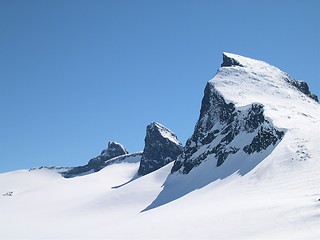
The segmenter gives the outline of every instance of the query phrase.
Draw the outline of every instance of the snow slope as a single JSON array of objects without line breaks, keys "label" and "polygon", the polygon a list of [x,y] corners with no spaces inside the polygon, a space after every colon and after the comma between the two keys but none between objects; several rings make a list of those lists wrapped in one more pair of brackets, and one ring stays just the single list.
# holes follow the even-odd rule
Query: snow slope
[{"label": "snow slope", "polygon": [[244,162],[237,161],[238,166],[231,165],[227,162],[219,167],[209,159],[187,174],[170,173],[173,163],[142,177],[136,176],[139,166],[139,157],[123,162],[117,162],[95,173],[70,179],[64,178],[53,169],[24,170],[0,174],[0,239],[320,239],[320,163],[320,105],[296,89],[285,80],[288,75],[269,64],[232,54],[224,53],[239,62],[244,67],[236,66],[220,68],[216,76],[210,81],[226,99],[240,107],[256,102],[264,104],[265,114],[278,127],[287,130],[280,143],[256,165],[250,166],[255,159],[248,159]]},{"label": "snow slope", "polygon": [[176,135],[171,131],[170,131],[165,127],[159,123],[155,122],[154,124],[153,122],[153,127],[156,127],[161,135],[162,135],[163,138],[165,138],[174,143],[177,145],[181,145],[181,144]]}]

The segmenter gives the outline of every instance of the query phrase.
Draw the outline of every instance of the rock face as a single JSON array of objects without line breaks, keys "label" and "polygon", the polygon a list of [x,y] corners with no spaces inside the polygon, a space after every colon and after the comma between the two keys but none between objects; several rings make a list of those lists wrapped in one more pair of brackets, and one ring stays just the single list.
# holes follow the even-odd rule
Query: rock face
[{"label": "rock face", "polygon": [[288,78],[289,79],[285,79],[300,91],[309,97],[313,99],[317,102],[319,102],[318,99],[317,95],[316,95],[311,92],[310,93],[309,87],[307,83],[303,81],[300,81]]},{"label": "rock face", "polygon": [[98,158],[104,159],[106,160],[119,156],[123,155],[128,154],[128,152],[124,147],[124,146],[119,143],[111,141],[111,142],[108,143],[108,148],[102,151],[100,156]]},{"label": "rock face", "polygon": [[[232,102],[228,103],[220,93],[216,89],[213,82],[209,81],[205,89],[199,119],[197,123],[193,134],[187,142],[183,153],[175,163],[172,169],[172,173],[177,171],[186,174],[206,160],[213,157],[216,161],[217,168],[224,163],[228,157],[240,153],[248,155],[261,152],[270,147],[273,148],[280,142],[286,131],[277,128],[273,125],[272,121],[264,116],[264,105],[257,103],[237,108]],[[235,60],[231,59],[224,55],[222,67],[236,66],[241,67],[243,66]]]},{"label": "rock face", "polygon": [[[172,172],[188,173],[203,162],[214,159],[213,165],[219,167],[231,158],[234,162],[240,159],[255,159],[262,159],[262,155],[266,156],[265,151],[272,151],[284,136],[286,130],[275,127],[270,118],[266,117],[265,112],[269,113],[277,109],[277,102],[292,97],[318,101],[318,97],[309,91],[309,87],[306,82],[295,80],[279,69],[261,61],[252,59],[224,52],[221,67],[214,78],[208,82],[205,89],[199,118],[196,124],[193,135],[188,140],[184,149],[174,133],[160,124],[154,122],[147,126],[144,149],[142,153],[138,171],[138,175],[145,175],[158,169],[175,160]],[[87,165],[73,168],[63,173],[66,178],[97,171],[112,163],[114,158],[120,156],[127,156],[128,152],[121,144],[110,142],[107,149],[102,151],[99,156],[90,160]]]},{"label": "rock face", "polygon": [[89,172],[95,172],[99,171],[107,165],[107,161],[116,157],[128,154],[128,152],[121,144],[112,141],[108,143],[108,148],[102,151],[100,155],[90,160],[87,164],[83,166],[75,167],[63,173],[62,175],[67,178],[85,174]]},{"label": "rock face", "polygon": [[239,63],[240,62],[235,59],[231,58],[225,54],[223,54],[223,64],[222,62],[221,67],[225,67],[238,66],[243,67],[243,65]]},{"label": "rock face", "polygon": [[140,163],[139,169],[138,171],[138,175],[145,175],[156,170],[177,159],[178,156],[183,152],[183,148],[176,135],[172,131],[158,123],[154,122],[147,126],[145,141],[145,145]]}]

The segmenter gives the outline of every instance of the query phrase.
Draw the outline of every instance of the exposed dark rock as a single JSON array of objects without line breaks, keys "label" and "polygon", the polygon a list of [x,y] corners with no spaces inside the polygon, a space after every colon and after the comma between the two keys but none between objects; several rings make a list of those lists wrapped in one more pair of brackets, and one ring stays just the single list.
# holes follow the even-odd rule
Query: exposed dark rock
[{"label": "exposed dark rock", "polygon": [[284,133],[283,131],[279,131],[274,128],[266,127],[261,126],[259,130],[257,135],[255,136],[250,144],[245,146],[243,149],[245,153],[251,154],[255,152],[261,152],[261,151],[266,149],[271,145],[275,145],[278,141],[278,140],[283,138]]},{"label": "exposed dark rock", "polygon": [[230,57],[225,54],[223,54],[223,64],[222,62],[221,67],[225,67],[238,66],[243,67],[243,65],[242,65],[236,60]]},{"label": "exposed dark rock", "polygon": [[177,159],[178,156],[183,152],[183,148],[176,135],[172,131],[158,123],[152,123],[148,125],[146,130],[145,145],[140,164],[138,172],[139,175],[145,175],[156,170]]},{"label": "exposed dark rock", "polygon": [[119,156],[123,155],[128,154],[128,152],[121,144],[112,141],[108,143],[108,148],[102,151],[100,156],[102,156],[109,159]]},{"label": "exposed dark rock", "polygon": [[301,81],[295,80],[289,77],[288,78],[284,79],[298,89],[300,91],[317,102],[319,102],[318,99],[317,95],[313,94],[309,89],[309,87],[307,83],[303,81]]},{"label": "exposed dark rock", "polygon": [[199,119],[197,123],[195,128],[196,130],[192,136],[188,141],[186,145],[190,147],[192,142],[197,143],[200,139],[202,145],[210,143],[217,135],[220,131],[219,129],[215,129],[211,131],[214,125],[219,122],[219,123],[224,124],[230,119],[233,112],[235,108],[232,103],[226,103],[224,99],[221,94],[217,92],[213,85],[209,83],[207,83],[204,93],[204,96],[202,102]]},{"label": "exposed dark rock", "polygon": [[14,192],[12,191],[8,191],[10,192],[7,192],[3,194],[2,195],[2,196],[6,196],[9,197],[13,196]]},{"label": "exposed dark rock", "polygon": [[[199,165],[208,158],[209,155],[213,155],[217,161],[217,167],[223,164],[226,159],[231,155],[236,153],[241,150],[248,154],[265,150],[268,146],[277,144],[282,139],[284,132],[276,129],[270,121],[265,118],[263,105],[256,103],[237,109],[233,103],[227,103],[219,92],[215,89],[213,84],[209,82],[206,87],[203,99],[199,118],[192,136],[187,142],[182,155],[175,162],[171,172],[180,171],[185,174],[189,173],[193,168]],[[246,144],[242,147],[240,147],[241,144]]]},{"label": "exposed dark rock", "polygon": [[100,155],[97,157],[90,160],[87,165],[88,165],[89,168],[94,170],[95,172],[101,170],[104,166],[105,161],[106,161],[115,157],[123,155],[128,154],[128,151],[120,144],[112,141],[108,143],[108,148],[102,151]]},{"label": "exposed dark rock", "polygon": [[42,169],[53,170],[59,173],[63,173],[73,168],[71,167],[67,167],[51,166],[42,166],[38,167],[30,168],[29,171],[41,170]]},{"label": "exposed dark rock", "polygon": [[107,161],[116,157],[128,154],[128,151],[120,144],[112,141],[108,143],[108,148],[102,151],[100,155],[90,160],[87,164],[83,166],[75,167],[61,174],[65,177],[68,178],[76,176],[85,174],[89,172],[95,172],[99,171],[103,168],[108,165]]}]

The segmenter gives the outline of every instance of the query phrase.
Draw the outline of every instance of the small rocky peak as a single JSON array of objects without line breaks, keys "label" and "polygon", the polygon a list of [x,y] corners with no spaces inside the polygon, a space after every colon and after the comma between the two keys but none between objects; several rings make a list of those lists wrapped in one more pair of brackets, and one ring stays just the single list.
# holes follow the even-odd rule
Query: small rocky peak
[{"label": "small rocky peak", "polygon": [[95,172],[99,171],[108,165],[108,160],[124,155],[128,154],[128,151],[121,144],[116,142],[110,141],[108,144],[108,148],[102,151],[100,155],[96,157],[91,159],[86,165],[82,166],[75,167],[63,173],[62,175],[67,178],[83,175],[87,174],[91,172]]},{"label": "small rocky peak", "polygon": [[169,129],[159,123],[155,122],[153,122],[147,126],[147,129],[146,134],[149,135],[147,136],[152,138],[157,137],[155,138],[161,137],[159,136],[160,134],[162,138],[164,138],[170,141],[182,146],[175,133],[173,132]]},{"label": "small rocky peak", "polygon": [[153,122],[147,126],[146,133],[145,141],[145,145],[139,167],[138,174],[141,175],[145,175],[156,170],[177,159],[177,158],[183,151],[183,147],[181,143],[178,139],[175,133],[170,130],[159,123]]},{"label": "small rocky peak", "polygon": [[229,55],[225,53],[223,53],[223,64],[222,62],[221,67],[227,67],[238,66],[243,67],[242,63],[241,65],[240,62],[233,58]]},{"label": "small rocky peak", "polygon": [[102,151],[101,154],[103,156],[105,156],[109,158],[112,158],[123,155],[128,154],[128,152],[124,147],[124,146],[119,143],[112,141],[111,140],[108,144],[108,148]]}]

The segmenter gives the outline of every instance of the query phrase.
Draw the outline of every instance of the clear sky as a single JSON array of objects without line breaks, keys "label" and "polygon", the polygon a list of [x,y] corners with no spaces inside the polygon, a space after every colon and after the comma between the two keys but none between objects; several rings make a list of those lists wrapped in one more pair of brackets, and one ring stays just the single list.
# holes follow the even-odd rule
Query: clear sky
[{"label": "clear sky", "polygon": [[156,120],[174,131],[183,144],[192,133],[199,114],[205,83],[213,77],[221,63],[223,50],[265,61],[287,72],[295,79],[307,81],[313,92],[320,96],[320,14],[320,1],[286,0],[265,1],[233,0],[224,1],[204,0],[166,0],[158,1],[104,0],[70,0],[34,1],[0,0],[0,105],[1,109],[0,142],[0,172],[42,166],[76,166],[86,164],[91,158],[100,154],[110,140],[120,142],[131,152],[143,150],[146,125]]}]

